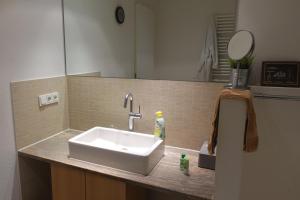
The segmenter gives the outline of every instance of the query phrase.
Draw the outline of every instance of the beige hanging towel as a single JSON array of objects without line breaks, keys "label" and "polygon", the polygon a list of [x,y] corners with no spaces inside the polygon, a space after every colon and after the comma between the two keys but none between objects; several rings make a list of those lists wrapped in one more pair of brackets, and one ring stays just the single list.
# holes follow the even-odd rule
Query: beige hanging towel
[{"label": "beige hanging towel", "polygon": [[245,130],[244,141],[244,148],[243,148],[245,152],[253,152],[257,150],[258,146],[258,136],[257,132],[256,115],[254,109],[252,97],[250,90],[227,89],[226,89],[224,89],[219,96],[219,97],[217,101],[215,112],[212,125],[213,125],[213,131],[209,142],[208,149],[211,154],[215,153],[215,148],[217,145],[218,131],[219,115],[220,105],[220,101],[223,99],[233,99],[240,100],[246,102],[247,106],[247,118]]}]

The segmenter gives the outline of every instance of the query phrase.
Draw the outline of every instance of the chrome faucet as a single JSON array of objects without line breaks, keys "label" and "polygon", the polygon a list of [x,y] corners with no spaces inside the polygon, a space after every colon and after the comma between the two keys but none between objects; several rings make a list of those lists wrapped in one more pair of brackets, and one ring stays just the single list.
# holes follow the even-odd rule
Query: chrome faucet
[{"label": "chrome faucet", "polygon": [[124,108],[127,108],[128,100],[129,98],[130,104],[130,110],[129,114],[128,123],[129,131],[133,131],[134,129],[134,119],[140,119],[142,118],[142,114],[140,112],[140,105],[139,107],[139,111],[138,113],[134,113],[133,110],[133,97],[132,93],[128,93],[125,97],[124,102]]}]

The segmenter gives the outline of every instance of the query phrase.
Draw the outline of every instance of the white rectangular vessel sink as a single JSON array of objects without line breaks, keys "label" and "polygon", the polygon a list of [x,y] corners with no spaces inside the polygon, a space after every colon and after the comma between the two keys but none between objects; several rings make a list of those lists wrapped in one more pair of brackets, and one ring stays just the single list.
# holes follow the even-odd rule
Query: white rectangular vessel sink
[{"label": "white rectangular vessel sink", "polygon": [[164,144],[163,140],[152,135],[145,134],[100,127],[95,127],[79,135],[72,138],[68,141],[70,157],[81,160],[101,165],[103,165],[128,171],[145,175],[147,176],[164,155]]}]

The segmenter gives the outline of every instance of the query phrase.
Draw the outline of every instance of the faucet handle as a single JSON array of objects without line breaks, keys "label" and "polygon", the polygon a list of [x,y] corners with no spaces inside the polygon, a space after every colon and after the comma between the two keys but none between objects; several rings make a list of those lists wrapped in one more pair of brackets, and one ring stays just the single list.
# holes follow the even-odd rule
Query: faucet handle
[{"label": "faucet handle", "polygon": [[143,118],[142,117],[140,105],[139,106],[139,110],[137,114],[139,119]]}]

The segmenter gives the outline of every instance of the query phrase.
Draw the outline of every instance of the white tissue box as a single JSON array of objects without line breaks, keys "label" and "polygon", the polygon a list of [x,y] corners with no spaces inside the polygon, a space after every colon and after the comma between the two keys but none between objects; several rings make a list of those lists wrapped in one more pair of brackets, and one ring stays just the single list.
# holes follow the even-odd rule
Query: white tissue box
[{"label": "white tissue box", "polygon": [[202,146],[200,150],[198,164],[199,167],[208,169],[215,170],[216,156],[216,148],[215,150],[215,154],[211,155],[208,151],[208,141],[205,141]]}]

